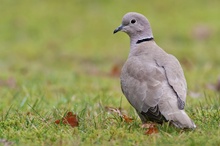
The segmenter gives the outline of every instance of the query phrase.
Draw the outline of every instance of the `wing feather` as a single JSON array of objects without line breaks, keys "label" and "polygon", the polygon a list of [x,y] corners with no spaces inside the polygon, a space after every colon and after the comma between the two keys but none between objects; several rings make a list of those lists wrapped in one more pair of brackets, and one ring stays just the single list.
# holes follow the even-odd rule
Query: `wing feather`
[{"label": "wing feather", "polygon": [[162,68],[157,66],[158,65],[154,62],[150,64],[142,64],[144,63],[139,60],[144,60],[144,62],[148,61],[141,58],[139,56],[138,60],[137,58],[128,59],[126,63],[122,69],[121,80],[121,87],[124,94],[130,103],[134,108],[140,112],[147,112],[149,108],[157,106],[157,105],[161,98],[163,94],[163,90],[162,86],[165,79],[164,72]]},{"label": "wing feather", "polygon": [[186,98],[187,89],[187,85],[182,68],[178,60],[173,56],[169,54],[167,54],[169,55],[162,60],[161,59],[156,60],[157,64],[164,69],[167,80],[169,84],[177,96],[178,105],[179,109],[184,109]]}]

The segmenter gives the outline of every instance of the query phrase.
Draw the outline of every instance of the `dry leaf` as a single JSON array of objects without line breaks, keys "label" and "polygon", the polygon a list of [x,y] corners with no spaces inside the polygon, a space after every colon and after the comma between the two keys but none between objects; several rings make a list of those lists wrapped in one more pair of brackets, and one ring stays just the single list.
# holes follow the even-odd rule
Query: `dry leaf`
[{"label": "dry leaf", "polygon": [[133,118],[129,117],[121,112],[121,108],[107,107],[106,105],[105,109],[109,112],[112,112],[117,114],[118,115],[123,118],[126,123],[129,123],[133,121]]},{"label": "dry leaf", "polygon": [[121,65],[117,64],[113,65],[113,67],[111,69],[110,76],[112,76],[116,77],[120,76],[121,70]]},{"label": "dry leaf", "polygon": [[124,114],[123,116],[123,120],[124,119],[126,123],[129,123],[133,121],[133,118],[129,117],[128,116]]},{"label": "dry leaf", "polygon": [[60,120],[56,120],[55,122],[56,124],[60,124]]},{"label": "dry leaf", "polygon": [[220,77],[219,77],[215,85],[217,91],[220,91]]},{"label": "dry leaf", "polygon": [[183,65],[186,69],[191,70],[194,66],[193,62],[189,59],[186,57],[180,59],[181,65]]},{"label": "dry leaf", "polygon": [[109,112],[112,112],[118,114],[121,118],[123,116],[121,112],[121,109],[120,108],[108,107],[106,105],[105,109]]},{"label": "dry leaf", "polygon": [[207,88],[211,90],[213,90],[219,92],[220,92],[220,76],[219,76],[215,84],[209,83],[211,84],[206,84]]},{"label": "dry leaf", "polygon": [[145,123],[139,126],[142,128],[147,129],[144,134],[149,135],[158,133],[159,131],[157,128],[155,123]]},{"label": "dry leaf", "polygon": [[146,129],[150,128],[153,123],[143,123],[145,124],[141,124],[140,127],[143,128],[148,128]]},{"label": "dry leaf", "polygon": [[68,112],[64,118],[61,119],[63,120],[57,120],[55,122],[56,124],[60,124],[61,121],[63,122],[62,123],[66,125],[70,125],[72,127],[77,127],[79,124],[78,120],[77,115],[72,113],[73,112]]},{"label": "dry leaf", "polygon": [[145,132],[146,135],[150,135],[155,134],[159,132],[155,124],[151,124],[147,130]]}]

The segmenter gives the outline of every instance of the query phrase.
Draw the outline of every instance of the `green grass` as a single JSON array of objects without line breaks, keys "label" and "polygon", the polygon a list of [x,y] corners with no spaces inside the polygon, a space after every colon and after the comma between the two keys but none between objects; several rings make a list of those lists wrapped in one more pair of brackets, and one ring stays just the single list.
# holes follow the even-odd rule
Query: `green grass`
[{"label": "green grass", "polygon": [[[2,0],[0,7],[1,15],[0,29],[0,138],[17,145],[196,145],[220,145],[219,137],[220,133],[220,93],[207,88],[207,84],[216,82],[220,72],[219,38],[220,38],[219,1],[178,1],[170,0],[164,2],[158,1],[133,1],[129,0],[115,1],[81,1],[35,0],[31,1],[25,0],[18,1],[12,0]],[[122,16],[128,11],[136,11],[144,14],[150,21],[157,44],[179,59],[184,69],[188,84],[188,91],[201,94],[196,98],[189,94],[187,100],[186,111],[197,125],[197,129],[193,131],[181,131],[167,125],[158,125],[159,134],[148,136],[144,134],[145,130],[140,127],[141,122],[134,110],[127,101],[121,92],[119,78],[110,76],[111,69],[115,65],[121,66],[126,59],[129,51],[129,38],[124,34],[113,35],[113,30],[120,25]],[[54,121],[63,117],[68,110],[79,115],[79,127],[73,128],[67,125],[55,125]],[[105,111],[104,106],[121,107],[125,110],[126,114],[134,118],[133,122],[128,124],[115,114],[109,114]],[[202,31],[206,31],[204,38],[200,38],[195,34],[195,30],[202,25]],[[0,140],[0,146],[4,144]]]}]

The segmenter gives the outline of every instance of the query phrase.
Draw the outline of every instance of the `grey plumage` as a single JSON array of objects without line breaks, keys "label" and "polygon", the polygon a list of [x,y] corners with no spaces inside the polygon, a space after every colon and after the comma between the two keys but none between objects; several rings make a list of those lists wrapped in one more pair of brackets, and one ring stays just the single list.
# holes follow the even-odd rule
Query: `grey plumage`
[{"label": "grey plumage", "polygon": [[128,34],[130,38],[130,52],[127,60],[123,66],[120,79],[121,79],[121,85],[122,91],[132,106],[135,108],[143,123],[147,122],[148,120],[160,123],[164,121],[170,121],[174,125],[179,128],[196,128],[196,126],[193,122],[188,116],[185,112],[184,109],[186,98],[187,86],[183,71],[179,62],[174,56],[168,54],[155,43],[150,25],[147,19],[142,14],[131,12],[123,16],[121,27],[120,25],[114,32],[122,31]]}]

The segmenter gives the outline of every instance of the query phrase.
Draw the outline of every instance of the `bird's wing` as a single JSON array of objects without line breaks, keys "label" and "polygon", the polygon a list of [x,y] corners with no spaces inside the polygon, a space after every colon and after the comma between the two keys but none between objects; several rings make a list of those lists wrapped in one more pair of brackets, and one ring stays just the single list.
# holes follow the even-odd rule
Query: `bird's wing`
[{"label": "bird's wing", "polygon": [[121,75],[121,87],[124,94],[128,100],[135,109],[140,112],[146,112],[151,108],[157,106],[158,103],[163,94],[163,90],[162,86],[165,79],[166,81],[163,68],[157,66],[156,62],[150,62],[150,60],[146,60],[142,58],[140,56],[138,57],[133,57],[129,58],[123,67]]},{"label": "bird's wing", "polygon": [[161,59],[161,58],[156,60],[157,64],[164,69],[167,80],[169,84],[175,93],[176,93],[178,102],[178,108],[180,109],[184,109],[186,99],[187,89],[187,85],[182,68],[178,60],[173,56],[169,54],[167,54],[167,56]]}]

